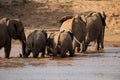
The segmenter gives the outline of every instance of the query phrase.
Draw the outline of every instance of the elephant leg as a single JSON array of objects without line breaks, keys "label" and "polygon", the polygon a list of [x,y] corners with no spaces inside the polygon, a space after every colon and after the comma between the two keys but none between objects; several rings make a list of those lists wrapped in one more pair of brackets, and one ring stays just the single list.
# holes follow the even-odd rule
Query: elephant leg
[{"label": "elephant leg", "polygon": [[45,47],[42,53],[41,57],[45,57]]},{"label": "elephant leg", "polygon": [[40,53],[33,53],[33,58],[37,58],[39,54]]},{"label": "elephant leg", "polygon": [[101,42],[101,47],[103,51],[104,48],[104,38],[105,26],[104,26],[102,30]]},{"label": "elephant leg", "polygon": [[66,56],[65,53],[61,52],[61,58],[64,58]]},{"label": "elephant leg", "polygon": [[104,49],[104,42],[102,40],[101,44],[101,48]]},{"label": "elephant leg", "polygon": [[50,55],[51,52],[49,48],[47,48],[47,55]]},{"label": "elephant leg", "polygon": [[104,33],[105,27],[103,27],[103,28],[100,35],[100,49],[103,50],[104,48]]},{"label": "elephant leg", "polygon": [[99,51],[100,49],[100,41],[98,37],[97,42],[96,50]]},{"label": "elephant leg", "polygon": [[84,41],[84,53],[86,51],[90,42],[88,39],[85,43]]},{"label": "elephant leg", "polygon": [[9,58],[11,49],[11,39],[9,42],[8,41],[4,47],[5,54],[5,58]]},{"label": "elephant leg", "polygon": [[103,51],[104,47],[104,32],[101,37],[101,48]]},{"label": "elephant leg", "polygon": [[74,40],[73,43],[73,48],[75,52],[77,49],[77,52],[80,52],[81,48],[80,50],[80,44],[78,43]]},{"label": "elephant leg", "polygon": [[96,48],[98,52],[99,50],[104,48],[103,42],[104,40],[104,36],[103,38],[104,34],[101,33],[99,37],[97,39],[97,47]]},{"label": "elephant leg", "polygon": [[57,55],[58,50],[55,48],[53,51],[53,57],[56,57]]},{"label": "elephant leg", "polygon": [[30,50],[32,49],[28,49],[27,48],[26,53],[24,57],[28,57],[32,51]]},{"label": "elephant leg", "polygon": [[80,52],[81,48],[80,50],[80,46],[77,47],[77,52]]},{"label": "elephant leg", "polygon": [[64,58],[66,55],[65,50],[63,49],[60,50],[61,54],[61,58]]},{"label": "elephant leg", "polygon": [[83,50],[83,46],[84,45],[80,44],[81,49],[80,52],[84,51]]},{"label": "elephant leg", "polygon": [[80,49],[81,54],[83,52],[85,52],[85,46],[83,42],[81,45],[80,43],[81,51]]},{"label": "elephant leg", "polygon": [[73,46],[74,52],[76,49],[76,43],[74,39],[73,41]]},{"label": "elephant leg", "polygon": [[85,52],[85,41],[83,41],[81,45],[81,52]]},{"label": "elephant leg", "polygon": [[75,56],[74,55],[74,50],[72,49],[69,50],[70,56],[71,57]]}]

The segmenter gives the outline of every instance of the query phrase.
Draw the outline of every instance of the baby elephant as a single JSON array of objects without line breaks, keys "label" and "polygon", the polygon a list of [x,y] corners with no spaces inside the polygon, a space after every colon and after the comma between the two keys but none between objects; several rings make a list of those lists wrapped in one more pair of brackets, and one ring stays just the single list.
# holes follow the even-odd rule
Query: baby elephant
[{"label": "baby elephant", "polygon": [[72,44],[73,37],[71,33],[67,31],[61,31],[63,32],[55,33],[57,34],[52,33],[49,35],[48,40],[48,48],[47,49],[49,54],[50,51],[53,55],[54,58],[57,54],[59,54],[61,55],[61,57],[65,57],[67,51],[68,52],[69,51],[71,58],[74,54],[74,52]]},{"label": "baby elephant", "polygon": [[27,38],[26,45],[26,53],[25,57],[28,57],[32,51],[33,55],[34,56],[32,57],[37,58],[39,54],[39,52],[43,52],[42,53],[41,57],[44,57],[45,53],[45,50],[47,42],[47,35],[46,31],[42,30],[36,30],[34,31],[30,34],[29,35]]}]

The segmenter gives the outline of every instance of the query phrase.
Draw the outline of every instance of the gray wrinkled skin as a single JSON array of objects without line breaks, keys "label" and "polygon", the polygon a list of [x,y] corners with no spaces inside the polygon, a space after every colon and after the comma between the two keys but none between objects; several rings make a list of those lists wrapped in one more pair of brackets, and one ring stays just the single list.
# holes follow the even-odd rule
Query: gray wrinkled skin
[{"label": "gray wrinkled skin", "polygon": [[48,48],[49,46],[48,50],[49,54],[51,52],[53,55],[53,57],[57,56],[58,53],[59,55],[60,53],[61,57],[65,57],[67,52],[69,51],[71,58],[73,56],[74,52],[72,44],[72,39],[73,41],[72,36],[69,32],[65,31],[57,33],[51,33],[49,37],[48,38],[48,45],[49,43]]},{"label": "gray wrinkled skin", "polygon": [[85,51],[86,51],[88,46],[90,42],[95,41],[97,42],[97,44],[96,48],[99,52],[99,50],[104,48],[104,33],[106,24],[105,19],[106,21],[106,16],[104,12],[95,12],[93,13],[92,13],[88,16],[86,16],[86,22],[87,26],[86,24],[87,32],[87,33],[85,41]]},{"label": "gray wrinkled skin", "polygon": [[43,30],[36,30],[34,31],[30,34],[29,35],[27,38],[26,45],[26,52],[25,57],[28,57],[32,51],[33,55],[33,57],[36,58],[38,57],[40,52],[42,52],[41,58],[42,56],[43,58],[45,54],[45,50],[47,42],[47,33]]},{"label": "gray wrinkled skin", "polygon": [[16,20],[7,18],[2,18],[0,21],[0,49],[4,47],[5,54],[5,58],[9,58],[11,49],[11,39],[13,39],[18,40],[16,39],[20,40],[20,41],[22,44],[22,53],[24,56],[25,52],[25,48],[26,44],[24,43],[26,43],[26,39],[24,31],[24,28],[22,22],[20,20]]},{"label": "gray wrinkled skin", "polygon": [[[59,21],[62,22],[61,26],[60,27],[60,31],[66,30],[64,31],[69,31],[73,34],[75,41],[81,45],[81,52],[83,52],[84,48],[84,44],[86,33],[86,24],[83,18],[83,17],[76,15],[75,17],[74,15],[71,19],[68,15],[68,17],[64,17]],[[63,18],[63,23],[62,21]],[[66,18],[68,19],[65,19]]]}]

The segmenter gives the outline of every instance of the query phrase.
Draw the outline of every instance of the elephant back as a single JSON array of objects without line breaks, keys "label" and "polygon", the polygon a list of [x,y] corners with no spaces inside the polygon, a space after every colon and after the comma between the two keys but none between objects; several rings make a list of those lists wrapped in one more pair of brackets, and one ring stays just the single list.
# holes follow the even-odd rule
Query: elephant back
[{"label": "elephant back", "polygon": [[69,19],[65,21],[64,21],[60,28],[60,32],[65,30],[66,31],[72,31],[72,25],[73,19]]},{"label": "elephant back", "polygon": [[47,37],[45,33],[45,32],[42,31],[44,30],[37,30],[34,37],[37,39],[35,40],[39,40],[47,42],[46,41],[47,38],[45,37]]},{"label": "elephant back", "polygon": [[77,16],[76,15],[73,19],[72,28],[72,32],[76,40],[80,43],[85,39],[86,33],[86,24],[82,19],[81,17]]}]

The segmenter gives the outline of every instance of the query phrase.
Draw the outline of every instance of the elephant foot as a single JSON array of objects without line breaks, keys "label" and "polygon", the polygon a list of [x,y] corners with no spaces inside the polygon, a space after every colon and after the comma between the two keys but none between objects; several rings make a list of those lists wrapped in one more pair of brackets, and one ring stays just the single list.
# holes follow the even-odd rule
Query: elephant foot
[{"label": "elephant foot", "polygon": [[70,57],[74,57],[74,53],[70,53],[69,57],[70,55]]},{"label": "elephant foot", "polygon": [[34,54],[33,57],[33,58],[37,58],[38,56],[38,54]]},{"label": "elephant foot", "polygon": [[100,47],[99,52],[104,52],[104,50],[105,49],[101,48]]},{"label": "elephant foot", "polygon": [[63,58],[67,56],[65,54],[61,54],[61,58]]},{"label": "elephant foot", "polygon": [[41,58],[45,58],[45,56],[43,55],[41,55]]},{"label": "elephant foot", "polygon": [[9,56],[7,55],[5,55],[5,58],[9,59]]},{"label": "elephant foot", "polygon": [[81,53],[85,53],[87,51],[84,49],[79,52]]},{"label": "elephant foot", "polygon": [[77,48],[77,52],[80,52],[81,49],[79,48]]},{"label": "elephant foot", "polygon": [[23,57],[21,53],[20,52],[19,57]]}]

